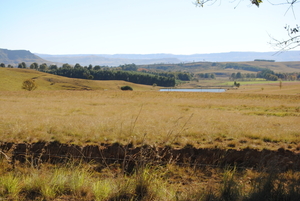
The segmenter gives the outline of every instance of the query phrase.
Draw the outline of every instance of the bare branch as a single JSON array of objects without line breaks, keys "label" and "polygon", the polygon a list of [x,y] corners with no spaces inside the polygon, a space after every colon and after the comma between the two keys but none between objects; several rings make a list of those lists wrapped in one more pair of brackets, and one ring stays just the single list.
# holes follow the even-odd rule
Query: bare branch
[{"label": "bare branch", "polygon": [[[285,28],[287,32],[288,38],[283,40],[279,40],[274,38],[270,36],[272,40],[271,44],[282,51],[286,51],[289,50],[294,49],[300,46],[300,36],[299,34],[300,30],[298,24],[294,27],[290,27],[288,24]],[[295,12],[294,10],[294,6],[299,3],[300,3],[300,0],[281,0],[281,2],[279,2],[273,3],[272,0],[267,0],[270,4],[275,6],[282,5],[289,5],[284,15],[285,15],[289,12],[293,13],[295,20],[296,18]],[[221,0],[197,0],[193,3],[197,6],[202,7],[206,4],[210,3],[210,5],[212,5],[219,1],[221,2]],[[249,0],[250,2],[258,7],[264,1],[260,0]],[[235,8],[238,6],[242,0],[228,0],[230,3],[238,1],[238,3],[236,7],[233,8]]]}]

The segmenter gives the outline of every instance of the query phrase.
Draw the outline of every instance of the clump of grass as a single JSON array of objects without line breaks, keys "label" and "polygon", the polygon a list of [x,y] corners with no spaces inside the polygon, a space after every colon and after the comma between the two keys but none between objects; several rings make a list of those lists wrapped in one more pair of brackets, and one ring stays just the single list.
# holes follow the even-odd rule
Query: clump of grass
[{"label": "clump of grass", "polygon": [[19,196],[17,195],[21,192],[20,181],[21,183],[20,177],[11,172],[8,173],[0,177],[0,194],[2,197],[6,197],[10,198],[15,199]]},{"label": "clump of grass", "polygon": [[91,176],[92,176],[90,172],[85,168],[80,168],[74,168],[71,172],[69,171],[67,172],[71,174],[68,175],[68,187],[73,195],[81,197],[86,197],[89,191],[89,185]]},{"label": "clump of grass", "polygon": [[240,191],[239,186],[236,182],[234,178],[236,173],[236,169],[235,167],[233,168],[226,168],[224,173],[223,176],[223,183],[220,189],[220,193],[222,200],[227,201],[232,201],[237,200],[240,196]]},{"label": "clump of grass", "polygon": [[299,185],[294,182],[291,183],[287,185],[285,184],[285,180],[282,176],[284,175],[278,175],[278,174],[273,172],[273,173],[262,175],[254,180],[254,181],[252,185],[252,189],[246,201],[263,200],[295,200],[295,201],[300,199],[300,192]]},{"label": "clump of grass", "polygon": [[92,185],[92,189],[95,199],[100,201],[108,199],[112,192],[112,181],[105,179],[104,180],[100,180],[93,183]]},{"label": "clump of grass", "polygon": [[272,141],[271,137],[267,136],[266,136],[261,139],[265,142],[272,142]]}]

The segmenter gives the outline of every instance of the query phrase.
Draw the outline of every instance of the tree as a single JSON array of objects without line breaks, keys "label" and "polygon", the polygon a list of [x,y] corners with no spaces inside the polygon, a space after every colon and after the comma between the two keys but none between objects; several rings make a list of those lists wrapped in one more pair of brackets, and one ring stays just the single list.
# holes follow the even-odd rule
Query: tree
[{"label": "tree", "polygon": [[18,68],[26,68],[27,67],[25,62],[20,63],[18,64]]},{"label": "tree", "polygon": [[97,65],[92,69],[96,70],[100,70],[102,68],[98,65]]},{"label": "tree", "polygon": [[235,80],[234,85],[235,86],[239,88],[240,87],[240,83],[237,83]]},{"label": "tree", "polygon": [[237,72],[236,77],[236,79],[241,79],[242,77],[242,76],[241,72]]},{"label": "tree", "polygon": [[82,66],[78,63],[76,63],[74,67],[76,69],[82,68]]},{"label": "tree", "polygon": [[[203,7],[205,5],[203,4],[212,3],[210,2],[214,3],[218,1],[219,0],[195,0],[197,1],[193,3],[197,6]],[[255,6],[259,7],[259,4],[262,3],[262,0],[250,0],[251,3],[257,5]],[[296,0],[291,0],[294,1]]]},{"label": "tree", "polygon": [[0,67],[5,67],[5,65],[6,64],[2,63],[1,62]]},{"label": "tree", "polygon": [[42,71],[44,71],[48,69],[48,67],[46,63],[44,63],[40,65],[39,69]]},{"label": "tree", "polygon": [[57,70],[58,69],[57,65],[50,65],[49,68],[51,70]]},{"label": "tree", "polygon": [[22,89],[24,89],[28,91],[32,91],[36,89],[37,87],[37,83],[36,85],[35,80],[31,79],[28,79],[24,81],[22,87]]},{"label": "tree", "polygon": [[[283,28],[285,28],[287,32],[287,38],[282,40],[277,40],[279,39],[272,38],[274,46],[280,49],[280,51],[284,51],[294,49],[300,46],[300,29],[299,25],[293,26],[287,25]],[[290,11],[295,15],[294,9],[294,5],[300,2],[300,0],[281,0],[280,2],[276,1],[277,2],[273,3],[270,1],[271,5],[289,5],[287,12]],[[214,3],[222,0],[196,0],[194,3],[196,6],[203,7],[205,4],[210,3]],[[264,1],[260,0],[250,0],[250,2],[258,7]],[[238,0],[232,0],[234,1],[232,2],[236,1]],[[240,2],[241,0],[237,1]]]},{"label": "tree", "polygon": [[137,71],[138,68],[137,67],[134,63],[130,64],[127,64],[118,66],[122,68],[122,70],[129,71]]},{"label": "tree", "polygon": [[30,65],[30,69],[38,69],[38,64],[35,62]]},{"label": "tree", "polygon": [[236,73],[232,73],[230,77],[231,80],[235,80],[236,78]]},{"label": "tree", "polygon": [[66,63],[62,65],[62,69],[63,68],[71,69],[72,67],[70,64]]},{"label": "tree", "polygon": [[295,48],[300,46],[300,34],[299,36],[300,31],[300,27],[297,25],[294,27],[290,27],[290,25],[286,25],[284,28],[286,29],[288,37],[288,39],[283,40],[279,40],[272,37],[273,43],[273,45],[280,49],[280,51],[295,49]]}]

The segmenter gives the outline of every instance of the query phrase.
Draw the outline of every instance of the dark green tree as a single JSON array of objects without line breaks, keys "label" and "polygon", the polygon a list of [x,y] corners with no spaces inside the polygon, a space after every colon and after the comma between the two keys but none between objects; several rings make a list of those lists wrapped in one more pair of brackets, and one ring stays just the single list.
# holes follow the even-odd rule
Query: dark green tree
[{"label": "dark green tree", "polygon": [[27,68],[27,66],[25,62],[22,62],[23,68]]},{"label": "dark green tree", "polygon": [[66,68],[69,69],[73,67],[69,64],[67,63],[66,63],[62,65],[62,68]]},{"label": "dark green tree", "polygon": [[102,68],[98,65],[97,65],[92,69],[96,70],[100,70]]},{"label": "dark green tree", "polygon": [[57,65],[50,65],[49,68],[51,70],[57,70],[58,69]]},{"label": "dark green tree", "polygon": [[260,78],[266,78],[267,76],[267,74],[271,74],[274,75],[274,71],[273,71],[269,69],[265,69],[257,73],[257,77]]},{"label": "dark green tree", "polygon": [[74,67],[75,69],[82,68],[83,68],[80,64],[76,63]]},{"label": "dark green tree", "polygon": [[38,64],[35,62],[30,65],[30,69],[38,69]]},{"label": "dark green tree", "polygon": [[236,73],[232,73],[230,77],[231,80],[235,80],[236,78]]},{"label": "dark green tree", "polygon": [[235,86],[239,88],[240,87],[240,83],[237,83],[235,80],[234,85]]},{"label": "dark green tree", "polygon": [[39,70],[44,71],[48,69],[48,67],[46,63],[44,63],[39,66]]},{"label": "dark green tree", "polygon": [[6,64],[2,63],[1,62],[0,67],[4,67],[5,69],[5,65]]},{"label": "dark green tree", "polygon": [[134,63],[130,64],[127,64],[118,66],[122,68],[122,70],[129,71],[137,71],[138,68],[137,67]]},{"label": "dark green tree", "polygon": [[26,68],[27,67],[25,62],[22,62],[18,64],[18,68]]}]

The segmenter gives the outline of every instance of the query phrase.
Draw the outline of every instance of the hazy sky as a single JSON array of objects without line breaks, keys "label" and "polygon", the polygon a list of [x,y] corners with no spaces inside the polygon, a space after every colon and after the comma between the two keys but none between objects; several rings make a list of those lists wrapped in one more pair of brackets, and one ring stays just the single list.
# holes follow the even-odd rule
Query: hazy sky
[{"label": "hazy sky", "polygon": [[[268,1],[281,2],[286,0],[264,0],[259,9],[248,0],[220,0],[212,5],[207,5],[203,8],[195,7],[192,0],[0,0],[0,48],[15,50],[24,49],[34,53],[57,54],[115,54],[134,53],[138,54],[161,53],[184,54],[229,52],[234,51],[251,51],[262,52],[276,50],[270,44],[270,35],[278,39],[284,39],[287,34],[283,27],[287,24],[295,25],[299,22],[300,14],[295,18],[292,12],[287,12],[288,6],[273,6]],[[298,3],[295,8],[296,15],[300,10],[300,6]]]}]

